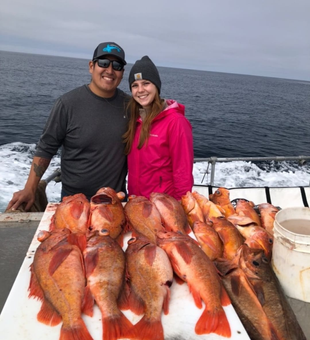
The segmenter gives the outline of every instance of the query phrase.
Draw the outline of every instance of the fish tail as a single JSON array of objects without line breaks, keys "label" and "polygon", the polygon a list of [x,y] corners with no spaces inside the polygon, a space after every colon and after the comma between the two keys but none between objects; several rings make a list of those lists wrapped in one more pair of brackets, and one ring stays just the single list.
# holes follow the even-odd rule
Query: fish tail
[{"label": "fish tail", "polygon": [[61,329],[60,336],[59,340],[94,340],[92,336],[90,334],[83,320],[81,319],[80,319],[72,326],[67,327],[63,325]]},{"label": "fish tail", "polygon": [[134,331],[136,335],[135,339],[140,340],[164,340],[164,332],[162,324],[160,320],[156,321],[152,321],[146,320],[144,316],[135,326],[134,324]]},{"label": "fish tail", "polygon": [[197,335],[205,334],[214,333],[227,338],[231,337],[231,331],[229,323],[225,312],[223,308],[213,311],[205,309],[195,326],[195,331]]},{"label": "fish tail", "polygon": [[136,339],[136,337],[133,324],[126,318],[124,314],[121,314],[115,317],[113,317],[103,318],[102,322],[103,334],[103,340],[116,340],[121,338],[132,339]]}]

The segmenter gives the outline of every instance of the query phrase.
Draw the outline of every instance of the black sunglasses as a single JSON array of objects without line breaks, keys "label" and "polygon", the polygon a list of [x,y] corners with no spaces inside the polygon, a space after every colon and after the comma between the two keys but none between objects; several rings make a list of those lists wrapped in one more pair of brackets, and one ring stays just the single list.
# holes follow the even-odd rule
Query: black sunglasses
[{"label": "black sunglasses", "polygon": [[97,61],[99,67],[104,68],[108,68],[112,62],[112,66],[113,70],[118,71],[122,71],[125,65],[120,62],[115,60],[103,59],[98,59],[94,61]]}]

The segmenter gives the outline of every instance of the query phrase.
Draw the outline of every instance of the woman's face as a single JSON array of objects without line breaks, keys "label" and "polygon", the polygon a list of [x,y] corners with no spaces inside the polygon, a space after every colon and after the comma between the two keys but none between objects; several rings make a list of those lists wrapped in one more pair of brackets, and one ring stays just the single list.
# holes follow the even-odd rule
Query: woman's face
[{"label": "woman's face", "polygon": [[135,101],[136,101],[144,108],[149,108],[154,100],[157,92],[157,88],[156,87],[153,83],[148,80],[145,80],[141,79],[143,80],[137,80],[132,83],[131,88],[132,95]]}]

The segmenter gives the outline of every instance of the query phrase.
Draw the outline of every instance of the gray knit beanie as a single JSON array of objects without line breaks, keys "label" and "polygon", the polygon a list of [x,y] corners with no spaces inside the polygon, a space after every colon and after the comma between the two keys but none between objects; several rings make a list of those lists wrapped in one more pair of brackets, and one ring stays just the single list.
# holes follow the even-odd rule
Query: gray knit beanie
[{"label": "gray knit beanie", "polygon": [[155,65],[152,61],[148,56],[143,56],[139,61],[138,59],[132,67],[129,76],[129,87],[131,92],[131,84],[136,80],[142,80],[142,79],[151,81],[157,88],[159,93],[160,93],[161,87],[161,82],[160,78],[159,73]]}]

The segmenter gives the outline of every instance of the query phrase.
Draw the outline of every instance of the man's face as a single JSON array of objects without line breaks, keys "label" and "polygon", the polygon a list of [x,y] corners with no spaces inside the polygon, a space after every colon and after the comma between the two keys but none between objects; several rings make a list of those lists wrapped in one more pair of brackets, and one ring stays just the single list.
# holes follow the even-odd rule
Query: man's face
[{"label": "man's face", "polygon": [[[89,86],[92,91],[97,95],[103,97],[112,97],[114,94],[116,89],[120,83],[123,77],[124,69],[120,71],[114,70],[111,62],[108,67],[100,67],[97,61],[89,61],[89,71],[92,76],[92,80]],[[115,60],[118,61],[116,57],[112,56],[106,56],[103,58],[111,61]]]}]

